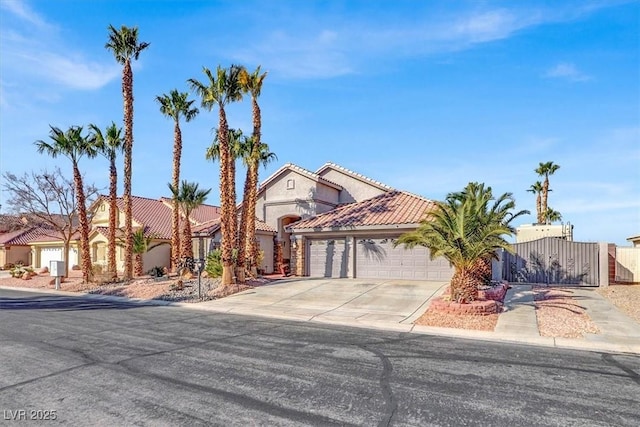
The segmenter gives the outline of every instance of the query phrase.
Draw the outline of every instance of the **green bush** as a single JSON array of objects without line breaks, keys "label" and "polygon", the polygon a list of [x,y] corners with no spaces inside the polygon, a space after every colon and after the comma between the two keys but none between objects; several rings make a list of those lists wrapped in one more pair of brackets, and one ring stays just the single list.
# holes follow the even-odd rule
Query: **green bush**
[{"label": "green bush", "polygon": [[221,252],[219,249],[211,252],[207,255],[206,262],[205,270],[210,277],[221,277],[223,269],[221,259]]}]

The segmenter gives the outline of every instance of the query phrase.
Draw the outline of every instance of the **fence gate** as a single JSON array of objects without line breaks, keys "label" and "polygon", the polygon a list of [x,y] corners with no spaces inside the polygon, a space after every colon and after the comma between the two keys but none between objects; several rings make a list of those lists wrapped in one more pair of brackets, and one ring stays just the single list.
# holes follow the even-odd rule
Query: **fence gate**
[{"label": "fence gate", "polygon": [[510,282],[519,282],[547,284],[562,284],[584,286],[598,286],[599,263],[598,256],[598,243],[573,242],[554,237],[546,237],[533,241],[513,244],[514,253],[503,252],[503,277]]}]

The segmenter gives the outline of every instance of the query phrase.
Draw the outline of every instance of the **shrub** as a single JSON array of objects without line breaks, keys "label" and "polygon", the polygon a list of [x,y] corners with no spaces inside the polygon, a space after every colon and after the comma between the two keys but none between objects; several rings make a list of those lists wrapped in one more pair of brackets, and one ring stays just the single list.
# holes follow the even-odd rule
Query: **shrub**
[{"label": "shrub", "polygon": [[221,277],[223,269],[221,259],[221,250],[218,249],[211,252],[207,255],[206,262],[205,270],[210,277]]},{"label": "shrub", "polygon": [[31,276],[35,275],[34,269],[29,267],[23,267],[22,265],[18,265],[16,266],[10,270],[10,275],[14,278],[22,278],[24,275]]},{"label": "shrub", "polygon": [[3,267],[2,269],[5,270],[10,270],[14,268],[16,266],[12,263],[6,263]]},{"label": "shrub", "polygon": [[92,270],[95,275],[99,275],[103,274],[103,266],[100,264],[93,264],[92,266]]},{"label": "shrub", "polygon": [[150,276],[155,277],[161,277],[165,275],[165,267],[159,266],[155,266],[152,268],[147,272]]}]

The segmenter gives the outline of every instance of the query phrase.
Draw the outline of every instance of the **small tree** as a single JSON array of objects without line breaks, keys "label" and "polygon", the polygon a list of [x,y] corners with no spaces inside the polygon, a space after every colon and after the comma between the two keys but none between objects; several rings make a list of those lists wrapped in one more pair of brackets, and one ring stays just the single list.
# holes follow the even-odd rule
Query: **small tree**
[{"label": "small tree", "polygon": [[181,248],[180,252],[182,258],[193,258],[191,225],[190,217],[193,210],[204,203],[211,189],[204,190],[200,189],[197,183],[189,182],[183,179],[180,188],[175,188],[170,182],[168,185],[173,197],[177,202],[181,209],[184,220],[183,233],[181,237]]},{"label": "small tree", "polygon": [[151,235],[147,236],[144,231],[144,227],[136,230],[133,234],[134,271],[134,276],[141,276],[143,273],[143,255],[146,253],[159,246],[168,244],[168,242],[158,242],[154,244],[153,243],[154,236]]},{"label": "small tree", "polygon": [[[41,226],[49,238],[62,240],[64,248],[63,253],[63,261],[68,267],[68,255],[72,237],[79,230],[77,214],[78,209],[74,183],[63,175],[60,168],[56,167],[52,172],[43,169],[40,173],[33,172],[19,176],[9,172],[3,174],[3,188],[9,195],[7,203],[11,211],[16,214],[23,215],[27,221],[27,226]],[[99,190],[93,185],[85,185],[84,192],[86,198],[85,203],[90,204],[97,196]]]}]

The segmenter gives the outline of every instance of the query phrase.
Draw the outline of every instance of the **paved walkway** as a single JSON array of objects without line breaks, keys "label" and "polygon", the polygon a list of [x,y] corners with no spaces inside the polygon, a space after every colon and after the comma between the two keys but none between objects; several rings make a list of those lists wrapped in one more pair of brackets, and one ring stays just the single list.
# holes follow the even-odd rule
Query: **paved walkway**
[{"label": "paved walkway", "polygon": [[[572,288],[574,294],[601,332],[597,334],[590,334],[580,339],[541,337],[538,328],[531,286],[514,284],[505,296],[505,311],[500,315],[495,331],[476,331],[422,326],[412,324],[428,307],[430,299],[441,294],[447,283],[441,282],[391,281],[376,281],[352,279],[305,279],[282,280],[221,299],[194,304],[190,303],[171,303],[164,301],[139,301],[159,305],[169,305],[201,310],[336,324],[351,326],[466,338],[598,351],[631,353],[640,354],[640,324],[624,314],[593,288]],[[30,291],[68,295],[80,295],[76,293],[34,289]],[[88,295],[95,299],[124,299],[119,297]],[[18,290],[29,290],[20,288],[12,288]]]}]

